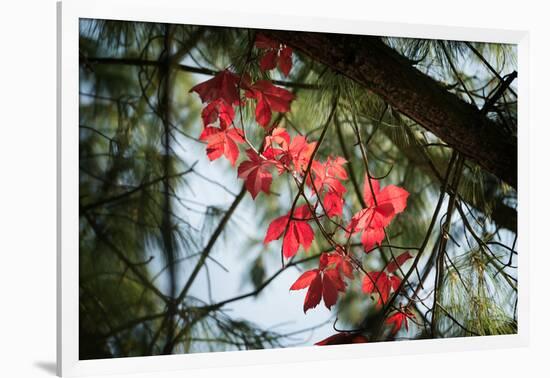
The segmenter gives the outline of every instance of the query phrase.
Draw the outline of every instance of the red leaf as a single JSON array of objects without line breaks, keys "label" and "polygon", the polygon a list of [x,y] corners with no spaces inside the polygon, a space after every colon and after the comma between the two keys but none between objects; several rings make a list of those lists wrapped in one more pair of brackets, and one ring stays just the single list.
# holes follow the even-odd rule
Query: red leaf
[{"label": "red leaf", "polygon": [[206,127],[200,135],[199,139],[207,142],[207,148],[206,146],[207,155],[211,161],[215,160],[223,155],[228,159],[233,166],[234,166],[239,155],[238,143],[243,143],[244,139],[237,128],[225,128],[222,123],[222,128],[212,127]]},{"label": "red leaf", "polygon": [[263,73],[263,71],[268,71],[273,69],[277,66],[278,56],[277,50],[268,50],[263,56],[260,60],[260,69]]},{"label": "red leaf", "polygon": [[305,298],[303,309],[305,314],[309,308],[314,308],[320,303],[322,295],[323,288],[322,279],[320,273],[314,277],[311,283]]},{"label": "red leaf", "polygon": [[300,245],[302,245],[306,251],[309,249],[314,238],[314,234],[312,229],[310,225],[305,222],[291,221],[289,226],[289,230],[285,236],[283,242],[283,254],[287,259],[295,255]]},{"label": "red leaf", "polygon": [[217,74],[211,79],[197,85],[191,88],[190,92],[194,91],[199,95],[203,103],[209,103],[220,99],[225,101],[229,105],[239,103],[239,90],[238,86],[240,81],[240,77],[227,70],[223,70]]},{"label": "red leaf", "polygon": [[298,222],[302,221],[306,222],[310,220],[311,220],[312,215],[309,208],[307,204],[305,204],[298,207],[294,210],[294,216]]},{"label": "red leaf", "polygon": [[296,254],[301,244],[305,250],[308,250],[314,238],[314,231],[308,223],[311,217],[311,214],[307,205],[303,205],[295,209],[294,214],[294,219],[289,220],[290,214],[285,215],[275,219],[269,226],[264,241],[265,244],[280,238],[284,233],[282,250],[285,257],[290,258]]},{"label": "red leaf", "polygon": [[368,208],[372,213],[370,216],[370,227],[384,227],[388,225],[396,214],[401,213],[406,207],[406,203],[409,193],[405,190],[394,185],[390,185],[380,190],[379,181],[365,177],[363,192],[365,202]]},{"label": "red leaf", "polygon": [[319,269],[315,269],[304,272],[299,278],[298,278],[290,288],[290,290],[298,290],[303,289],[310,286],[311,283],[319,273]]},{"label": "red leaf", "polygon": [[301,173],[307,168],[316,145],[315,141],[309,144],[304,136],[296,136],[291,141],[289,135],[284,128],[278,128],[273,129],[272,135],[265,138],[266,152],[272,159],[278,159],[279,163],[279,174],[284,170],[293,171]]},{"label": "red leaf", "polygon": [[324,290],[324,286],[322,277],[318,269],[313,269],[303,273],[290,288],[290,290],[299,290],[304,288],[309,287],[304,302],[304,313],[309,309],[317,306],[320,302],[323,295]]},{"label": "red leaf", "polygon": [[300,135],[293,138],[287,149],[282,149],[280,160],[285,166],[294,171],[300,173],[304,172],[308,165],[316,145],[316,142],[308,143],[306,137]]},{"label": "red leaf", "polygon": [[[367,207],[371,207],[375,204],[374,197],[376,197],[377,198],[380,191],[380,185],[378,180],[373,179],[369,179],[369,177],[365,175],[365,179],[363,185],[363,197]],[[373,198],[373,194],[374,192],[374,196]]]},{"label": "red leaf", "polygon": [[[341,276],[342,273],[352,279],[353,275],[351,270],[351,266],[345,257],[336,252],[331,253],[324,253],[320,256],[319,263],[319,268],[303,273],[290,288],[292,290],[302,289],[309,286],[310,288],[306,297],[304,305],[304,311],[317,305],[322,298],[327,308],[330,309],[337,301],[339,292],[344,292],[347,287]],[[321,280],[321,288],[316,287],[312,288],[316,280]]]},{"label": "red leaf", "polygon": [[325,191],[337,194],[341,197],[347,190],[339,180],[347,180],[347,173],[343,167],[343,166],[347,161],[340,157],[333,158],[329,157],[325,163],[321,163],[318,161],[313,160],[311,170],[314,177],[313,181],[317,192],[321,193]]},{"label": "red leaf", "polygon": [[278,66],[284,76],[288,76],[292,68],[292,49],[289,47],[285,47],[280,50],[279,53],[279,57]]},{"label": "red leaf", "polygon": [[401,213],[406,207],[409,194],[407,191],[394,185],[388,185],[381,190],[377,198],[378,206],[383,206],[387,204],[391,204],[394,214]]},{"label": "red leaf", "polygon": [[366,228],[363,232],[361,236],[361,241],[363,245],[366,252],[371,251],[374,246],[380,244],[383,240],[385,236],[384,229],[382,228]]},{"label": "red leaf", "polygon": [[285,128],[277,127],[272,130],[271,134],[265,137],[265,146],[269,148],[280,150],[276,155],[277,155],[283,150],[287,150],[290,143],[290,136]]},{"label": "red leaf", "polygon": [[292,50],[290,47],[283,45],[276,41],[271,39],[260,33],[256,37],[255,46],[260,49],[265,49],[267,50],[262,57],[260,61],[260,67],[261,71],[265,71],[270,70],[278,66],[284,76],[288,76],[292,67]]},{"label": "red leaf", "polygon": [[339,278],[337,271],[333,270],[331,271],[336,273],[329,274],[330,271],[324,273],[323,278],[323,300],[328,310],[337,302],[338,294],[338,287],[337,289],[338,281],[334,279],[337,277]]},{"label": "red leaf", "polygon": [[300,235],[296,227],[295,223],[291,221],[288,226],[288,229],[283,238],[282,249],[283,255],[285,258],[289,258],[295,255],[299,249],[300,243]]},{"label": "red leaf", "polygon": [[343,274],[349,278],[353,278],[353,269],[351,264],[347,257],[340,252],[332,252],[330,253],[324,253],[320,256],[319,263],[319,269],[324,270],[335,270],[339,273]]},{"label": "red leaf", "polygon": [[404,324],[407,331],[408,329],[408,318],[415,318],[414,313],[407,309],[403,309],[395,312],[385,320],[385,323],[389,325],[394,325],[390,331],[393,337],[401,329]]},{"label": "red leaf", "polygon": [[359,333],[351,332],[341,332],[330,336],[314,344],[319,346],[328,345],[337,345],[359,343],[364,343],[368,342],[367,338]]},{"label": "red leaf", "polygon": [[376,294],[380,295],[378,303],[381,304],[385,304],[387,301],[391,291],[392,285],[391,278],[384,272],[371,272],[364,277],[362,289],[366,293]]},{"label": "red leaf", "polygon": [[271,107],[268,101],[265,96],[261,92],[256,94],[257,103],[256,110],[255,109],[256,120],[261,126],[266,127],[269,125],[272,115]]},{"label": "red leaf", "polygon": [[398,277],[394,275],[390,275],[390,285],[393,291],[397,291],[399,287],[401,284],[402,280]]},{"label": "red leaf", "polygon": [[358,212],[353,216],[348,229],[353,233],[362,231],[362,241],[366,252],[374,246],[383,240],[383,228],[387,226],[397,214],[403,211],[406,207],[406,203],[409,193],[405,190],[394,185],[390,185],[381,190],[377,180],[371,179],[367,176],[364,183],[363,194],[367,207]]},{"label": "red leaf", "polygon": [[288,214],[283,216],[279,217],[272,221],[268,227],[264,240],[264,244],[267,244],[272,241],[280,238],[283,233],[284,233],[288,223]]},{"label": "red leaf", "polygon": [[210,103],[202,110],[201,115],[203,122],[204,126],[208,126],[214,123],[219,119],[220,125],[226,127],[232,124],[235,115],[234,110],[232,106],[227,104],[224,100],[219,99]]},{"label": "red leaf", "polygon": [[325,210],[328,217],[341,216],[343,212],[343,204],[344,202],[341,196],[335,193],[330,192],[324,196],[323,201],[323,206]]},{"label": "red leaf", "polygon": [[252,85],[247,86],[246,96],[250,98],[256,99],[257,103],[256,110],[256,120],[262,127],[267,127],[271,119],[272,112],[288,112],[290,109],[290,104],[294,97],[292,93],[282,88],[274,86],[269,80],[260,80]]},{"label": "red leaf", "polygon": [[387,272],[392,273],[396,271],[400,266],[408,260],[413,257],[409,252],[410,251],[406,251],[398,256],[393,260],[389,262],[386,268]]},{"label": "red leaf", "polygon": [[272,175],[269,171],[269,168],[274,164],[271,160],[262,159],[256,152],[251,149],[246,151],[247,155],[250,160],[241,162],[238,168],[238,177],[245,180],[245,187],[250,193],[253,199],[262,191],[267,194],[270,192],[270,188],[272,181]]},{"label": "red leaf", "polygon": [[353,279],[353,268],[349,260],[345,259],[342,259],[342,261],[340,265],[340,269],[345,276],[351,279]]},{"label": "red leaf", "polygon": [[336,266],[338,267],[331,269],[325,269],[324,271],[323,278],[327,280],[330,280],[335,288],[339,291],[344,292],[346,287],[346,285],[343,280],[341,276],[342,271],[341,271],[340,267]]}]

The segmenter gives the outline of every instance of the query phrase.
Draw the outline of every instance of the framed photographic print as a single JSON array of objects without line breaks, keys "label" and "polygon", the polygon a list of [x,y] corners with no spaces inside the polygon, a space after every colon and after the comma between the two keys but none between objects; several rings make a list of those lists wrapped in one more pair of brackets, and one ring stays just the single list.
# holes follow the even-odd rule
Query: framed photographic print
[{"label": "framed photographic print", "polygon": [[58,67],[58,196],[58,374],[67,375],[122,373],[373,356],[525,345],[528,331],[527,188],[527,36],[526,32],[379,23],[233,12],[201,12],[170,1],[63,2],[58,5],[59,62]]}]

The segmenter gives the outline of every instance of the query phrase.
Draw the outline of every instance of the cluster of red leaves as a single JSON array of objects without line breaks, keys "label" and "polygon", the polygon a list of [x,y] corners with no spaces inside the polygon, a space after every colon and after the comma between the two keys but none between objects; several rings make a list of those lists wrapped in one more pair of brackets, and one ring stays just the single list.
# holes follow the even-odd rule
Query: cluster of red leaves
[{"label": "cluster of red leaves", "polygon": [[[243,143],[245,138],[240,131],[233,126],[233,122],[235,115],[233,106],[240,103],[239,87],[240,77],[227,70],[220,72],[211,79],[195,86],[190,90],[197,93],[206,107],[202,110],[201,115],[203,122],[205,128],[200,136],[200,140],[207,142],[207,154],[210,160],[215,160],[224,155],[234,166],[239,155],[239,151],[238,144]],[[219,120],[219,127],[213,126]]]},{"label": "cluster of red leaves", "polygon": [[310,159],[315,147],[315,143],[308,143],[305,137],[297,136],[292,139],[286,130],[280,127],[276,127],[271,133],[265,137],[264,146],[264,152],[260,154],[251,149],[247,150],[247,155],[249,159],[241,163],[238,169],[238,176],[245,180],[245,186],[253,198],[257,196],[259,192],[270,193],[270,187],[273,177],[272,178],[271,168],[275,168],[280,175],[286,172],[293,174],[301,174],[306,167]]},{"label": "cluster of red leaves", "polygon": [[289,47],[271,39],[260,33],[256,36],[255,45],[258,48],[264,50],[263,55],[260,60],[260,69],[263,71],[270,71],[278,66],[280,71],[287,77],[292,67],[292,49]]},{"label": "cluster of red leaves", "polygon": [[[202,110],[201,115],[205,129],[199,138],[207,143],[207,153],[210,160],[215,160],[224,155],[234,166],[239,156],[239,150],[238,145],[246,142],[243,132],[234,126],[235,111],[233,106],[240,105],[245,101],[241,97],[240,92],[244,89],[244,96],[256,102],[256,120],[262,127],[267,127],[271,120],[273,111],[280,112],[288,112],[294,96],[290,91],[274,86],[269,80],[259,80],[252,84],[249,78],[241,77],[227,70],[223,70],[211,79],[197,85],[190,90],[197,93],[206,105]],[[213,126],[217,121],[220,127]]]},{"label": "cluster of red leaves", "polygon": [[290,173],[299,175],[303,174],[307,167],[315,149],[316,143],[309,143],[305,137],[300,135],[291,138],[287,131],[283,128],[278,127],[273,130],[271,134],[265,138],[265,150],[264,155],[269,157],[277,161],[277,169],[280,174],[286,171]]},{"label": "cluster of red leaves", "polygon": [[[308,184],[315,193],[317,198],[322,199],[322,206],[327,217],[342,216],[344,201],[343,196],[346,190],[340,180],[347,180],[347,174],[342,165],[346,162],[342,157],[330,158],[324,164],[316,160],[311,161],[310,174],[306,180]],[[297,136],[290,142],[290,137],[285,130],[277,127],[272,135],[266,139],[267,148],[265,154],[269,157],[280,173],[286,171],[296,175],[304,174],[308,166],[316,143],[308,143],[305,137]],[[289,258],[295,255],[301,244],[307,251],[314,237],[313,231],[307,222],[312,220],[316,215],[312,213],[306,204],[296,209],[293,215],[287,214],[276,219],[269,225],[264,243],[268,243],[283,236],[283,243],[282,250],[285,258]]]},{"label": "cluster of red leaves", "polygon": [[269,194],[272,181],[272,175],[269,168],[274,164],[271,160],[267,160],[251,149],[247,149],[246,153],[249,159],[241,163],[238,168],[238,177],[245,180],[245,186],[250,193],[253,199],[262,191],[267,194]]},{"label": "cluster of red leaves", "polygon": [[335,251],[330,253],[324,253],[320,256],[318,268],[304,272],[289,289],[292,290],[298,290],[308,288],[303,308],[305,313],[308,309],[316,307],[320,302],[322,298],[328,310],[337,302],[338,292],[345,292],[346,285],[342,277],[353,278],[353,270],[350,262],[347,257],[339,252]]},{"label": "cluster of red leaves", "polygon": [[[211,79],[194,86],[190,91],[197,93],[205,106],[201,113],[204,128],[199,138],[206,143],[206,154],[211,161],[224,156],[234,167],[239,159],[240,145],[246,145],[246,158],[238,166],[238,177],[244,180],[245,187],[254,200],[261,191],[269,195],[275,169],[279,175],[287,173],[309,190],[313,201],[297,207],[295,202],[288,214],[278,217],[270,223],[264,240],[265,244],[282,238],[282,255],[288,259],[296,255],[300,247],[307,251],[312,244],[315,234],[309,223],[323,216],[330,218],[343,217],[346,189],[343,183],[348,177],[345,158],[329,156],[325,161],[315,160],[316,142],[311,142],[301,135],[293,137],[283,128],[271,124],[273,112],[285,113],[289,111],[294,97],[292,93],[264,79],[253,82],[247,72],[240,76],[226,69],[218,73]],[[409,192],[392,184],[381,189],[379,182],[367,176],[364,183],[363,197],[366,207],[353,215],[347,227],[342,226],[348,240],[354,234],[360,233],[365,252],[369,252],[385,238],[385,229],[397,215],[406,208]],[[317,306],[322,300],[328,309],[336,304],[339,294],[346,291],[346,279],[354,279],[352,260],[343,246],[337,245],[333,252],[320,254],[318,268],[304,272],[289,289],[292,290],[308,289],[303,306],[304,312]],[[412,256],[406,251],[391,261],[383,271],[367,273],[363,280],[363,292],[378,296],[378,305],[386,303],[392,292],[396,292],[402,283],[395,271]],[[277,68],[287,77],[292,69],[292,49],[259,33],[255,41],[255,47],[260,50],[260,71],[268,71]],[[252,146],[246,137],[244,126],[240,128],[235,127],[235,106],[243,106],[250,100],[255,106],[255,120],[263,128],[265,135],[262,147],[258,150]],[[354,332],[340,332],[321,341],[316,345],[326,345],[367,342],[366,337]],[[404,325],[408,330],[407,318],[415,317],[407,308],[395,312],[385,320],[387,324],[392,326],[392,336]]]}]

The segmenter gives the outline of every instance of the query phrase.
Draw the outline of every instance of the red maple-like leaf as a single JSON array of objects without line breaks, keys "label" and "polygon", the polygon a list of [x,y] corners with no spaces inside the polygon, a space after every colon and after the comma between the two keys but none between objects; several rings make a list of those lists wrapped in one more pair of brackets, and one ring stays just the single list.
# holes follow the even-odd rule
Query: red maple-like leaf
[{"label": "red maple-like leaf", "polygon": [[308,143],[306,137],[298,135],[291,140],[289,135],[284,128],[276,127],[273,131],[271,135],[265,138],[265,153],[271,158],[275,159],[279,162],[278,167],[279,173],[286,171],[299,173],[303,173],[306,169],[316,146],[316,142]]},{"label": "red maple-like leaf", "polygon": [[305,297],[303,309],[305,314],[308,309],[315,308],[320,302],[322,298],[326,306],[329,309],[336,303],[338,295],[338,291],[344,291],[339,289],[340,287],[338,281],[339,277],[334,269],[325,271],[324,272],[318,269],[314,269],[309,271],[304,272],[291,287],[290,290],[300,290],[309,287]]},{"label": "red maple-like leaf", "polygon": [[350,279],[353,278],[353,268],[350,261],[348,257],[344,255],[342,247],[338,247],[338,251],[328,252],[330,253],[324,253],[320,256],[319,263],[319,268],[323,270],[327,270],[334,269],[340,274],[342,274]]},{"label": "red maple-like leaf", "polygon": [[261,71],[266,71],[271,70],[278,66],[282,73],[287,77],[292,67],[292,49],[289,47],[271,39],[260,33],[256,36],[255,46],[258,48],[267,50],[261,58],[260,61],[260,67]]},{"label": "red maple-like leaf", "polygon": [[304,302],[304,312],[311,308],[316,307],[322,299],[329,310],[337,301],[339,292],[345,292],[346,285],[343,280],[342,275],[352,278],[353,272],[350,263],[344,257],[335,252],[331,253],[323,253],[320,258],[319,263],[319,268],[307,271],[302,274],[291,287],[290,290],[300,290],[309,287]]},{"label": "red maple-like leaf", "polygon": [[281,71],[284,75],[284,76],[288,76],[292,68],[292,55],[293,51],[290,47],[286,46],[285,46],[279,51],[279,55],[278,66]]},{"label": "red maple-like leaf", "polygon": [[301,244],[305,250],[308,250],[314,238],[314,231],[308,223],[311,219],[311,214],[307,205],[302,205],[294,210],[294,214],[291,219],[289,214],[279,217],[272,221],[268,228],[264,242],[266,244],[283,236],[283,243],[282,247],[284,258],[290,258],[296,254]]},{"label": "red maple-like leaf", "polygon": [[197,85],[190,89],[190,92],[196,92],[200,97],[203,103],[210,103],[220,99],[231,105],[240,103],[239,88],[239,82],[241,81],[240,77],[226,69],[218,73],[211,79]]},{"label": "red maple-like leaf", "polygon": [[290,109],[290,104],[294,98],[294,95],[290,92],[282,88],[274,86],[269,80],[260,80],[252,85],[246,83],[246,91],[245,93],[248,98],[256,99],[257,103],[255,113],[257,122],[264,127],[268,126],[272,116],[272,112],[288,112]]},{"label": "red maple-like leaf", "polygon": [[396,214],[400,213],[406,208],[407,200],[409,194],[406,190],[393,185],[389,185],[380,190],[380,186],[379,181],[366,177],[364,182],[363,193],[364,199],[370,212],[369,216],[367,217],[370,227],[384,227],[388,225],[395,216]]},{"label": "red maple-like leaf", "polygon": [[333,158],[329,157],[325,163],[314,160],[312,163],[311,170],[314,177],[313,182],[317,191],[320,193],[327,191],[342,195],[346,192],[346,189],[341,182],[341,180],[347,180],[347,173],[343,165],[348,162],[344,158],[340,157]]},{"label": "red maple-like leaf", "polygon": [[[323,291],[323,285],[322,276],[318,270],[317,271],[315,277],[312,279],[305,297],[303,309],[304,313],[306,313],[308,309],[316,307],[320,302],[322,297]],[[290,290],[296,290],[291,287]]]},{"label": "red maple-like leaf", "polygon": [[263,72],[268,71],[273,69],[277,66],[278,56],[278,50],[276,49],[271,49],[267,51],[266,51],[260,60],[260,70]]},{"label": "red maple-like leaf", "polygon": [[309,288],[306,294],[304,302],[304,314],[308,309],[316,307],[320,302],[322,297],[323,287],[322,277],[321,273],[319,269],[314,269],[305,272],[296,280],[289,290],[299,290]]},{"label": "red maple-like leaf", "polygon": [[284,164],[278,160],[281,155],[287,150],[290,142],[290,136],[284,128],[280,127],[277,127],[272,130],[270,134],[265,137],[264,146],[264,151],[263,155],[269,159],[273,160],[278,172],[280,175],[286,171]]},{"label": "red maple-like leaf", "polygon": [[324,164],[314,159],[311,166],[311,176],[314,178],[308,177],[308,185],[312,186],[318,196],[322,197],[324,209],[328,217],[338,216],[342,215],[344,199],[343,199],[346,189],[340,181],[348,178],[347,173],[343,167],[347,160],[340,157],[332,158],[330,156]]},{"label": "red maple-like leaf", "polygon": [[290,143],[290,136],[285,128],[277,127],[272,130],[270,134],[265,137],[265,143],[266,149],[269,148],[275,150],[275,155],[279,155],[282,151],[287,150]]},{"label": "red maple-like leaf", "polygon": [[341,216],[343,212],[343,207],[344,201],[341,195],[336,194],[338,193],[329,192],[323,196],[323,207],[326,212],[326,215],[331,218],[335,216]]},{"label": "red maple-like leaf", "polygon": [[400,310],[395,312],[386,319],[385,323],[389,325],[393,325],[391,331],[392,337],[402,328],[403,324],[408,332],[408,318],[412,319],[416,316],[407,308],[401,308]]},{"label": "red maple-like leaf", "polygon": [[293,138],[287,149],[282,149],[279,159],[288,170],[301,174],[306,170],[316,146],[316,142],[308,143],[306,137],[299,135]]},{"label": "red maple-like leaf", "polygon": [[245,180],[245,186],[251,195],[253,199],[262,191],[267,194],[269,194],[272,181],[272,175],[269,169],[274,164],[271,160],[263,158],[252,149],[248,149],[246,153],[249,159],[241,163],[238,168],[238,177]]},{"label": "red maple-like leaf", "polygon": [[228,159],[233,166],[234,166],[239,155],[239,151],[238,144],[244,142],[244,138],[239,130],[233,127],[228,128],[223,121],[220,128],[208,126],[204,129],[199,138],[200,140],[208,142],[206,149],[208,158],[212,161],[217,159],[223,155]]},{"label": "red maple-like leaf", "polygon": [[336,269],[331,269],[323,271],[323,300],[326,306],[329,310],[337,302],[338,296],[338,291],[345,291],[345,284],[341,277],[339,273]]},{"label": "red maple-like leaf", "polygon": [[383,272],[371,272],[367,274],[363,280],[363,284],[362,286],[363,292],[373,294],[379,294],[378,305],[384,305],[388,300],[390,293],[398,289],[401,282],[400,278],[382,271]]},{"label": "red maple-like leaf", "polygon": [[366,227],[363,231],[361,235],[361,241],[364,247],[365,252],[370,252],[375,245],[380,245],[383,240],[385,236],[384,228],[380,228]]},{"label": "red maple-like leaf", "polygon": [[300,290],[309,287],[313,281],[319,273],[319,269],[314,269],[305,272],[296,280],[290,288],[290,290]]},{"label": "red maple-like leaf", "polygon": [[371,272],[364,277],[362,289],[364,293],[379,294],[378,304],[385,304],[387,301],[391,292],[397,291],[402,281],[399,277],[393,274],[400,266],[413,256],[407,251],[398,256],[386,265],[385,271],[377,272]]},{"label": "red maple-like leaf", "polygon": [[408,251],[405,252],[399,255],[390,261],[386,267],[386,271],[389,273],[393,273],[408,260],[413,257]]},{"label": "red maple-like leaf", "polygon": [[232,124],[235,114],[234,110],[232,105],[227,104],[224,100],[219,99],[210,103],[202,110],[201,115],[203,122],[204,126],[208,126],[214,124],[218,119],[221,126],[228,126]]},{"label": "red maple-like leaf", "polygon": [[319,346],[330,345],[339,345],[348,344],[363,343],[367,343],[368,339],[364,336],[356,332],[339,332],[324,339],[314,344]]},{"label": "red maple-like leaf", "polygon": [[294,167],[294,171],[300,173],[305,171],[308,165],[314,151],[317,143],[315,142],[308,143],[306,137],[298,135],[299,136],[294,137],[289,146],[288,152],[288,156],[291,160]]},{"label": "red maple-like leaf", "polygon": [[390,184],[381,190],[378,180],[371,179],[367,176],[364,183],[363,194],[364,199],[367,206],[352,217],[349,228],[351,233],[362,232],[362,242],[366,251],[371,250],[373,246],[379,244],[384,238],[384,232],[383,228],[387,226],[397,214],[402,212],[406,208],[406,204],[409,194],[406,190]]}]

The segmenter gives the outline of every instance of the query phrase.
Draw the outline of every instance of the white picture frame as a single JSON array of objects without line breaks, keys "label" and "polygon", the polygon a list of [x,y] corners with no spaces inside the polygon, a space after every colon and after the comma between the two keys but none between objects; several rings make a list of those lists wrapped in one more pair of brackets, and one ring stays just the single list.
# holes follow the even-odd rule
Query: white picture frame
[{"label": "white picture frame", "polygon": [[[372,22],[341,19],[279,16],[267,13],[248,14],[243,11],[225,12],[203,11],[186,7],[181,1],[114,0],[107,2],[80,2],[66,1],[58,4],[58,78],[57,193],[58,197],[57,274],[57,373],[62,376],[74,376],[184,370],[205,367],[222,367],[272,363],[286,363],[317,360],[358,358],[417,353],[429,353],[526,346],[529,332],[529,274],[528,215],[529,201],[527,188],[529,169],[527,140],[529,129],[528,111],[529,55],[529,37],[526,31],[518,31]],[[321,348],[313,347],[146,357],[139,357],[81,361],[78,357],[78,247],[79,243],[78,216],[78,128],[72,126],[78,124],[79,18],[89,18],[242,27],[363,34],[386,36],[492,42],[518,44],[518,94],[520,99],[518,105],[519,138],[518,155],[519,170],[518,195],[518,247],[522,252],[518,257],[518,315],[518,334],[512,335],[332,346]]]}]

